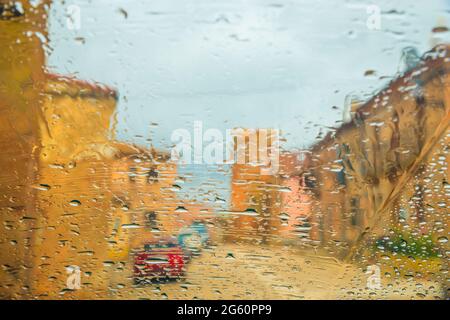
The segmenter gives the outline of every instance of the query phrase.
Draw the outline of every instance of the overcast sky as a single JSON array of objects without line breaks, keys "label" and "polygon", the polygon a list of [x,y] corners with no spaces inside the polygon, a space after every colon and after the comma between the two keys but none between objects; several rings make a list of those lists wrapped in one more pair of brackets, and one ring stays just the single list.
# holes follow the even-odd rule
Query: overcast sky
[{"label": "overcast sky", "polygon": [[[346,94],[355,93],[364,99],[380,88],[397,72],[402,48],[415,45],[421,54],[440,40],[431,31],[436,25],[447,25],[449,2],[442,0],[418,1],[376,1],[382,12],[380,30],[369,30],[366,23],[369,16],[366,10],[371,1],[315,0],[284,1],[280,0],[94,0],[68,0],[64,2],[55,0],[50,19],[50,42],[49,69],[55,72],[74,75],[81,79],[101,82],[116,87],[120,94],[118,109],[118,138],[144,145],[152,143],[160,147],[170,147],[170,133],[177,128],[192,129],[193,120],[202,120],[206,128],[261,127],[280,128],[287,140],[285,148],[303,148],[313,143],[320,130],[326,131],[342,118],[342,108]],[[66,25],[66,8],[74,3],[81,8],[81,29],[69,30]],[[375,76],[363,76],[366,70],[375,70]]]}]

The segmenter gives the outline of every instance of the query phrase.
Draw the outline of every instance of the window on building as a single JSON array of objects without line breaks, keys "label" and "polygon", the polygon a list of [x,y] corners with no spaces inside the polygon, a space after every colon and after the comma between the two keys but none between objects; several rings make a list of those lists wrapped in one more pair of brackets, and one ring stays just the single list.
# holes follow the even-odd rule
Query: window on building
[{"label": "window on building", "polygon": [[354,197],[350,199],[351,217],[351,222],[352,226],[357,226],[359,223],[360,204],[360,200],[358,197]]},{"label": "window on building", "polygon": [[147,183],[151,184],[157,182],[158,182],[158,180],[159,174],[157,170],[153,168],[152,168],[148,171],[147,176]]},{"label": "window on building", "polygon": [[156,212],[152,211],[151,212],[147,212],[145,215],[145,222],[147,227],[153,230],[154,229],[158,229],[157,216]]},{"label": "window on building", "polygon": [[21,2],[19,1],[15,1],[13,2],[2,4],[0,2],[0,19],[6,20],[16,18],[23,16],[24,16],[25,13]]},{"label": "window on building", "polygon": [[343,168],[342,170],[336,173],[336,177],[339,184],[345,186],[346,184],[345,171]]},{"label": "window on building", "polygon": [[310,174],[306,174],[304,177],[305,184],[306,188],[312,189],[316,187],[316,178]]}]

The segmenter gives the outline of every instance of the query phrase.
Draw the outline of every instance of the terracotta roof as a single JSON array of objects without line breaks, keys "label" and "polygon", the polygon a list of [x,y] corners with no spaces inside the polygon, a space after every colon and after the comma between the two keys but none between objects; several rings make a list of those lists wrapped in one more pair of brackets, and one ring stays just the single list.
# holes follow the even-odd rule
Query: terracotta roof
[{"label": "terracotta roof", "polygon": [[148,149],[132,144],[122,143],[124,142],[113,141],[110,146],[114,147],[117,151],[117,157],[141,157],[151,159],[158,161],[166,161],[170,160],[170,153],[165,151],[158,150],[154,148]]},{"label": "terracotta roof", "polygon": [[140,155],[149,157],[150,155],[149,151],[137,146],[120,142],[112,142],[111,145],[117,150],[118,154],[119,157],[123,157],[136,156]]},{"label": "terracotta roof", "polygon": [[45,87],[45,91],[47,94],[58,95],[67,95],[71,97],[83,97],[106,98],[114,98],[116,101],[118,98],[118,92],[114,89],[105,85],[97,83],[93,83],[86,81],[80,80],[73,77],[65,76],[54,74],[46,74],[47,82]]}]

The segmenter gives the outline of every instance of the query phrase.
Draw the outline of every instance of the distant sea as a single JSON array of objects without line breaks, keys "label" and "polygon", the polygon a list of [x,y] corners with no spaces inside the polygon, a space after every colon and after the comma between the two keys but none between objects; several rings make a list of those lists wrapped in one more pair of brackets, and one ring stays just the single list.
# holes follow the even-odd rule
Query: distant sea
[{"label": "distant sea", "polygon": [[227,165],[191,165],[178,165],[178,176],[182,178],[178,185],[182,188],[178,192],[179,198],[205,204],[205,205],[218,210],[228,210],[230,205],[231,185],[231,166]]}]

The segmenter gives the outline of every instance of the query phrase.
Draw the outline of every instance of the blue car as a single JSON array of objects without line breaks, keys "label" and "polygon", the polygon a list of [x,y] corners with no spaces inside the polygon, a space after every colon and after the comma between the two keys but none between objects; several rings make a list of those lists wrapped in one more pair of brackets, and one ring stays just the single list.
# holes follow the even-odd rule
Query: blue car
[{"label": "blue car", "polygon": [[190,226],[182,229],[178,236],[178,243],[186,250],[192,255],[199,255],[202,249],[202,248],[206,247],[210,239],[208,230],[205,224],[201,222],[195,222]]}]

